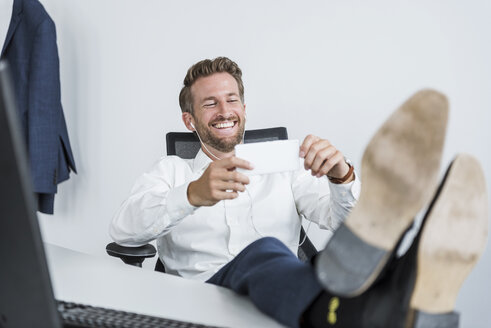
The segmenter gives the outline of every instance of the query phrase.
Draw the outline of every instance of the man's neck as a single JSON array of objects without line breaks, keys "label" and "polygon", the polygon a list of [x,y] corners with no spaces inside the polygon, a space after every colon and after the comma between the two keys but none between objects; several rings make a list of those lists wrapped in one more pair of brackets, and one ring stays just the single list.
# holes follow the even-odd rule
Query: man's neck
[{"label": "man's neck", "polygon": [[202,144],[201,150],[202,149],[205,154],[213,161],[221,159],[223,159],[231,157],[234,155],[234,151],[228,152],[222,152],[208,145],[207,144],[205,148]]}]

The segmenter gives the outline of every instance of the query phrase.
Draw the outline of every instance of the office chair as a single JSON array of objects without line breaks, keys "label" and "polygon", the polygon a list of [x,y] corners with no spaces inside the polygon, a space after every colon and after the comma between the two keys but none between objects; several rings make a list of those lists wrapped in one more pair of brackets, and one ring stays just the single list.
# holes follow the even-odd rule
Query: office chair
[{"label": "office chair", "polygon": [[[170,132],[166,134],[167,151],[167,155],[176,155],[185,159],[191,159],[195,157],[201,146],[197,136],[191,132]],[[150,244],[138,247],[129,247],[121,246],[113,242],[106,246],[106,250],[109,255],[121,258],[122,261],[128,264],[141,267],[144,259],[155,256],[156,252],[155,247]],[[287,130],[285,127],[272,128],[252,130],[246,130],[243,142],[247,143],[267,141],[282,140],[288,139]],[[309,261],[317,252],[315,247],[305,234],[302,226],[300,236],[300,243],[303,241],[298,250],[298,257],[303,261]],[[155,271],[165,272],[165,268],[159,257],[155,266]]]}]

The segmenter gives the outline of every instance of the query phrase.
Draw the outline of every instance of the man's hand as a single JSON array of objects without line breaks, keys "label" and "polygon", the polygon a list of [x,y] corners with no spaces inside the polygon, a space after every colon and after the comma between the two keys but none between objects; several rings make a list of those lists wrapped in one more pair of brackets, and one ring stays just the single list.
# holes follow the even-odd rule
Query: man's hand
[{"label": "man's hand", "polygon": [[[349,165],[345,162],[343,154],[338,150],[327,140],[309,134],[304,140],[300,148],[300,157],[304,158],[304,166],[306,170],[311,170],[311,175],[319,177],[325,175],[336,178],[342,178],[349,172]],[[347,182],[352,180],[351,178]]]},{"label": "man's hand", "polygon": [[245,185],[249,183],[249,178],[245,175],[236,171],[235,168],[253,169],[252,165],[246,161],[233,156],[228,158],[212,162],[199,179],[190,183],[188,187],[187,194],[190,204],[194,206],[210,206],[214,205],[221,200],[234,199],[238,196],[238,192],[245,192]]}]

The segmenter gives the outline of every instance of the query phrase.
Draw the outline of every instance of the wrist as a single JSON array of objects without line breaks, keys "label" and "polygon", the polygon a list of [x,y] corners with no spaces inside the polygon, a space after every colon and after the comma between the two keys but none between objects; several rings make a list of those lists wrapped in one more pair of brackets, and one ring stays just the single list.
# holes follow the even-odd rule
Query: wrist
[{"label": "wrist", "polygon": [[348,183],[353,181],[355,177],[354,171],[354,167],[351,162],[347,159],[345,159],[345,163],[348,167],[348,169],[345,175],[341,177],[327,176],[331,183],[338,184],[343,184]]},{"label": "wrist", "polygon": [[187,190],[187,198],[189,203],[193,206],[198,207],[199,205],[199,203],[195,196],[194,190],[195,182],[197,181],[192,181],[194,182],[189,183]]}]

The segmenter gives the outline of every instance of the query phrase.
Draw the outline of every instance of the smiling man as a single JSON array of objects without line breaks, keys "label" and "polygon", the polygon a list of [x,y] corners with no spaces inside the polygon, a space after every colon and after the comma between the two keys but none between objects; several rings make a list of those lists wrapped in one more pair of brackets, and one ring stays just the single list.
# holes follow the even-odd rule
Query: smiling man
[{"label": "smiling man", "polygon": [[321,228],[333,231],[342,223],[356,202],[360,186],[351,165],[346,162],[343,154],[327,140],[311,135],[306,137],[299,150],[299,159],[304,158],[304,166],[296,172],[284,172],[250,177],[238,172],[235,168],[252,169],[252,164],[234,156],[234,147],[243,141],[246,118],[242,73],[237,64],[225,57],[197,62],[188,70],[179,98],[183,121],[188,130],[195,131],[203,145],[194,159],[188,160],[172,156],[163,157],[150,171],[138,179],[129,197],[122,205],[114,217],[110,229],[111,236],[120,245],[139,246],[156,239],[160,258],[169,273],[220,285],[248,295],[258,308],[288,326],[297,327],[303,314],[323,291],[316,278],[311,265],[300,261],[296,256],[302,217],[318,224]]},{"label": "smiling man", "polygon": [[[159,256],[168,273],[225,287],[248,297],[262,311],[288,327],[409,327],[414,328],[437,327],[457,328],[459,315],[453,310],[459,287],[485,248],[488,220],[484,176],[477,160],[465,155],[458,156],[450,166],[432,200],[438,177],[448,114],[448,103],[444,95],[433,90],[422,90],[411,97],[392,114],[368,143],[362,162],[365,183],[362,191],[351,166],[329,141],[309,134],[299,148],[299,161],[303,158],[304,166],[296,171],[246,176],[235,168],[251,169],[251,164],[234,156],[234,147],[243,141],[246,118],[242,74],[237,64],[225,57],[199,61],[188,70],[179,98],[184,125],[199,136],[202,146],[193,160],[172,156],[163,157],[153,168],[138,179],[129,197],[114,216],[110,229],[111,237],[120,245],[139,246],[156,239]],[[315,259],[315,265],[301,262],[296,256],[302,217],[335,232],[323,251]],[[396,256],[398,245],[420,210],[431,203],[409,250],[401,257]],[[362,195],[356,208],[351,212],[361,191]]]},{"label": "smiling man", "polygon": [[[195,127],[202,139],[202,142],[212,147],[223,156],[230,156],[236,144],[241,143],[245,127],[245,107],[243,99],[243,86],[239,88],[238,83],[233,76],[225,72],[221,72],[198,79],[192,84],[190,88],[183,88],[180,97],[180,105],[186,110],[183,114],[183,120],[189,130],[194,130],[192,122],[196,123]],[[195,100],[197,110],[195,111],[187,104],[194,103]]]}]

